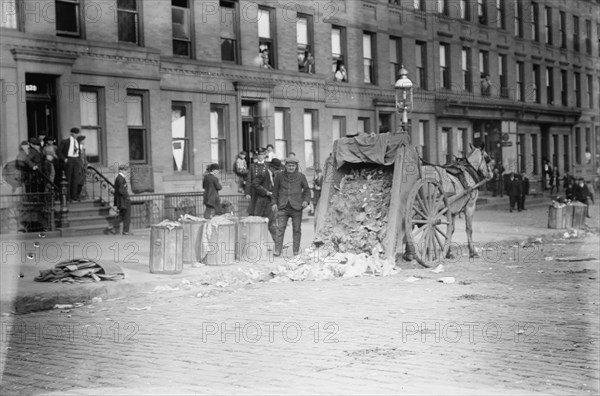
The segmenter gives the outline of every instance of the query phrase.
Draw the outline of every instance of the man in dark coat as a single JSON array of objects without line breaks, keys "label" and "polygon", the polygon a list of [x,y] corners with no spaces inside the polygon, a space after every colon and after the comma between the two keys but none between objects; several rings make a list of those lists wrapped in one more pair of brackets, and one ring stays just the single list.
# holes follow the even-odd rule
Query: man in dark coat
[{"label": "man in dark coat", "polygon": [[70,137],[61,141],[57,154],[62,163],[62,169],[64,170],[68,185],[68,201],[79,201],[78,188],[81,165],[79,141],[78,143],[77,138],[80,132],[79,128],[72,128],[70,131]]},{"label": "man in dark coat", "polygon": [[40,174],[42,170],[42,165],[44,161],[44,157],[41,150],[41,143],[37,138],[33,137],[29,139],[30,148],[25,161],[30,171],[29,176],[29,180],[26,181],[26,191],[32,193],[45,191],[45,182]]},{"label": "man in dark coat", "polygon": [[525,210],[525,203],[526,197],[529,193],[530,185],[529,180],[526,175],[525,171],[522,171],[521,174],[520,178],[521,184],[521,192],[520,199],[518,203],[518,211]]},{"label": "man in dark coat", "polygon": [[[511,173],[508,178],[507,186],[507,193],[509,196],[510,212],[512,212],[516,204],[520,201],[522,190],[521,182],[518,177],[515,173]],[[519,207],[518,209],[519,213],[521,210]]]},{"label": "man in dark coat", "polygon": [[303,173],[298,172],[299,162],[296,158],[288,157],[285,161],[285,170],[276,175],[274,183],[273,195],[271,200],[273,204],[272,209],[276,214],[277,228],[277,236],[275,242],[275,247],[274,256],[280,256],[282,251],[283,239],[289,218],[292,218],[293,242],[293,255],[296,256],[300,253],[301,226],[303,209],[307,207],[311,198],[310,188],[306,178]]},{"label": "man in dark coat", "polygon": [[257,192],[257,198],[255,208],[254,215],[268,218],[268,228],[274,242],[276,240],[277,234],[277,226],[274,211],[273,213],[271,198],[273,194],[275,176],[282,170],[282,162],[277,158],[273,158],[269,164],[268,168],[266,171],[254,178],[254,186]]},{"label": "man in dark coat", "polygon": [[246,199],[250,199],[250,203],[248,209],[248,215],[251,216],[255,215],[255,211],[256,201],[258,197],[256,188],[254,186],[254,180],[257,176],[261,174],[267,170],[267,165],[265,159],[266,149],[260,148],[256,154],[257,162],[250,164],[246,184]]},{"label": "man in dark coat", "polygon": [[[134,235],[129,232],[131,211],[131,203],[126,178],[129,167],[125,163],[118,166],[119,172],[115,179],[114,188],[115,188],[114,197],[114,206],[118,208],[119,212],[119,217],[117,223],[117,228],[123,221],[123,235]],[[111,224],[104,233],[110,232],[115,234],[115,227]]]},{"label": "man in dark coat", "polygon": [[583,178],[579,178],[576,184],[573,189],[574,200],[582,203],[586,205],[585,213],[586,217],[590,217],[588,212],[589,208],[589,205],[594,203],[594,198]]},{"label": "man in dark coat", "polygon": [[221,206],[219,192],[222,188],[218,176],[220,169],[219,164],[210,164],[207,168],[207,172],[203,179],[203,204],[205,205],[204,218],[210,219],[221,212]]}]

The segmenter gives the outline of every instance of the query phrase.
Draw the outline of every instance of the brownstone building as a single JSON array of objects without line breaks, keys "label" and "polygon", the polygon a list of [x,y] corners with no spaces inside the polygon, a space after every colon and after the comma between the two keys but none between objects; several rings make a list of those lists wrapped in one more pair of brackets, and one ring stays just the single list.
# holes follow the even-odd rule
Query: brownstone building
[{"label": "brownstone building", "polygon": [[[199,191],[205,165],[214,161],[231,170],[237,152],[273,144],[279,158],[295,151],[305,170],[323,163],[337,137],[363,132],[381,132],[397,130],[393,85],[403,63],[415,85],[413,110],[410,115],[410,134],[426,160],[441,163],[466,151],[468,143],[485,143],[489,151],[510,170],[526,169],[535,178],[540,176],[542,160],[548,158],[560,171],[581,174],[590,179],[597,175],[600,134],[600,81],[599,44],[600,4],[596,1],[572,0],[529,1],[501,0],[392,1],[382,0],[249,1],[243,0],[1,0],[1,160],[13,160],[20,140],[43,134],[60,139],[75,125],[85,134],[88,159],[107,172],[115,172],[117,163],[128,162],[148,170],[145,191]],[[335,73],[342,65],[346,72]]]}]

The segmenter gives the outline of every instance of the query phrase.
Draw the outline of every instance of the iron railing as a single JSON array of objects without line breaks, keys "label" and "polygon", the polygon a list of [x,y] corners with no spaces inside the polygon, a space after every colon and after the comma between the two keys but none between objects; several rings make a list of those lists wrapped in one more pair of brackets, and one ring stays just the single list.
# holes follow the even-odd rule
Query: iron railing
[{"label": "iron railing", "polygon": [[[199,192],[189,192],[187,193],[167,193],[137,194],[131,196],[131,228],[144,228],[160,222],[165,219],[173,220],[177,220],[183,215],[188,214],[202,218],[204,214],[203,193]],[[221,195],[220,198],[222,203],[228,202],[232,211],[235,216],[240,217],[246,216],[249,202],[242,194],[238,195]]]},{"label": "iron railing", "polygon": [[55,199],[53,191],[48,192],[13,194],[0,196],[0,233],[4,234],[9,233],[49,231],[55,230],[54,204]]},{"label": "iron railing", "polygon": [[91,165],[87,165],[86,172],[86,180],[85,191],[87,198],[95,201],[99,201],[104,204],[109,206],[113,204],[114,190],[114,184],[96,168]]}]

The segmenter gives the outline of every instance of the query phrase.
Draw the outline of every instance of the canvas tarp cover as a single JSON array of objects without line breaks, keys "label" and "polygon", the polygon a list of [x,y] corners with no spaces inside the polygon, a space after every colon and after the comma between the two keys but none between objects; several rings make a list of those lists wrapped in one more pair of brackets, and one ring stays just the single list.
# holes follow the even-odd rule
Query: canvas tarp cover
[{"label": "canvas tarp cover", "polygon": [[398,150],[401,145],[410,143],[407,134],[401,133],[394,133],[370,134],[362,133],[356,136],[341,138],[338,141],[335,157],[338,169],[346,163],[370,163],[389,166],[393,164]]}]

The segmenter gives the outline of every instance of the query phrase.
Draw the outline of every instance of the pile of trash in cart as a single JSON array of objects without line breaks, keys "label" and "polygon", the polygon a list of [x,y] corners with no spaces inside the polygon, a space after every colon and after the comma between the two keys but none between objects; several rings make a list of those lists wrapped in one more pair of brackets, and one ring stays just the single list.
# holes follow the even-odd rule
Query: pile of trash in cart
[{"label": "pile of trash in cart", "polygon": [[317,246],[322,245],[334,252],[359,254],[364,253],[378,257],[384,250],[382,244],[386,234],[393,177],[393,170],[377,166],[371,166],[358,169],[353,169],[343,177],[339,185],[331,195],[324,223],[313,241]]}]

